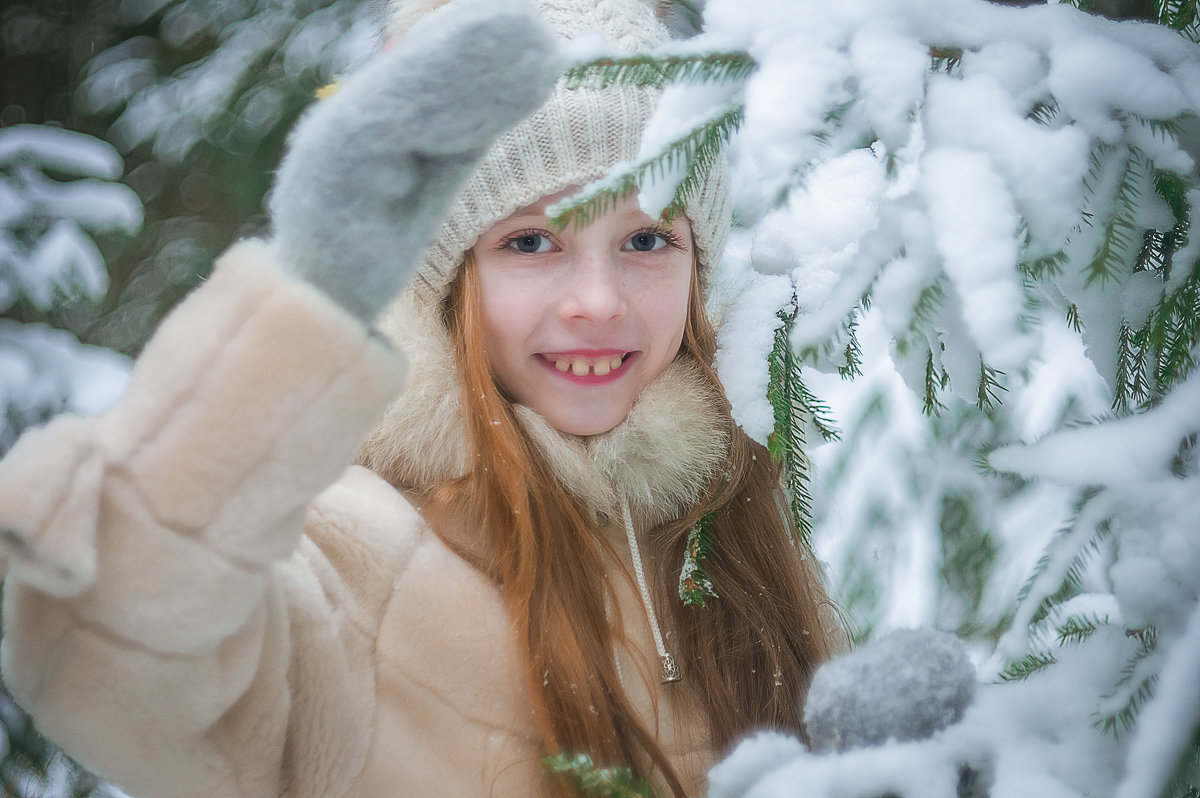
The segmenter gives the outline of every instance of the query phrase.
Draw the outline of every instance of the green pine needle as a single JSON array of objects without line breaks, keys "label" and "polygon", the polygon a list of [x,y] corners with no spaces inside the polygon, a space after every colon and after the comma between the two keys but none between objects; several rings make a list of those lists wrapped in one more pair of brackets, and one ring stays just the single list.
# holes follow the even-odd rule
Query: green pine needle
[{"label": "green pine needle", "polygon": [[922,351],[928,356],[928,343],[937,328],[937,318],[945,304],[947,279],[944,274],[939,274],[932,281],[921,289],[912,307],[907,330],[895,340],[896,353],[901,357],[906,357],[911,353],[915,356]]},{"label": "green pine needle", "polygon": [[1056,591],[1045,598],[1031,619],[1032,623],[1037,623],[1045,619],[1053,608],[1078,595],[1082,592],[1083,576],[1088,564],[1100,550],[1100,542],[1098,538],[1093,538],[1075,556],[1068,568],[1059,587]]},{"label": "green pine needle", "polygon": [[1153,310],[1144,327],[1139,330],[1134,340],[1151,366],[1150,377],[1152,384],[1149,389],[1151,402],[1156,402],[1169,391],[1172,386],[1186,378],[1195,369],[1197,348],[1200,340],[1200,262],[1198,260],[1188,278],[1178,289],[1163,298]]},{"label": "green pine needle", "polygon": [[[1111,534],[1111,525],[1105,520],[1096,525],[1095,532],[1082,543],[1077,550],[1070,554],[1071,560],[1057,588],[1042,599],[1030,619],[1031,625],[1045,621],[1052,609],[1081,592],[1084,572],[1091,559],[1099,553],[1101,545]],[[1017,606],[1023,605],[1030,597],[1034,588],[1058,556],[1058,549],[1071,539],[1083,508],[1094,494],[1089,492],[1081,501],[1072,520],[1060,528],[1041,555],[1032,572],[1017,594]]]},{"label": "green pine needle", "polygon": [[999,394],[1008,390],[998,379],[1005,373],[988,366],[981,359],[980,364],[980,377],[977,389],[976,407],[985,412],[993,410],[1001,403]]},{"label": "green pine needle", "polygon": [[543,764],[553,774],[567,776],[573,780],[581,793],[589,798],[656,798],[656,794],[648,781],[633,775],[630,767],[597,767],[590,756],[586,754],[560,754],[543,758]]},{"label": "green pine needle", "polygon": [[931,283],[922,289],[914,305],[913,312],[914,321],[927,325],[933,325],[937,315],[943,307],[946,299],[946,286],[947,278],[940,273]]},{"label": "green pine needle", "polygon": [[949,387],[950,381],[948,372],[936,364],[934,360],[933,351],[928,351],[925,370],[924,392],[922,410],[925,415],[934,418],[940,417],[941,413],[948,408],[940,399],[940,393]]},{"label": "green pine needle", "polygon": [[1028,115],[1029,118],[1045,126],[1049,126],[1053,124],[1059,114],[1059,109],[1056,101],[1052,98],[1047,101],[1037,102],[1030,111]]},{"label": "green pine needle", "polygon": [[1082,323],[1077,305],[1073,303],[1068,306],[1066,313],[1066,320],[1073,331],[1077,333],[1081,333],[1083,329]]},{"label": "green pine needle", "polygon": [[1027,277],[1036,281],[1042,281],[1054,279],[1063,276],[1064,268],[1069,261],[1069,257],[1065,251],[1061,250],[1053,254],[1031,261],[1020,263],[1018,268]]},{"label": "green pine needle", "polygon": [[715,511],[704,515],[690,530],[685,547],[685,557],[679,580],[679,595],[685,605],[703,607],[707,606],[706,598],[717,598],[710,578],[701,565],[711,552],[711,529]]},{"label": "green pine needle", "polygon": [[568,89],[585,86],[605,87],[618,84],[659,87],[672,83],[686,84],[735,82],[745,80],[757,69],[757,63],[745,52],[732,51],[677,55],[657,56],[645,54],[603,57],[570,68],[565,76]]},{"label": "green pine needle", "polygon": [[812,530],[812,498],[810,490],[810,464],[805,447],[804,427],[811,422],[825,441],[836,440],[841,434],[833,422],[831,409],[810,391],[803,380],[802,359],[794,350],[789,339],[795,308],[794,300],[792,305],[778,314],[780,325],[776,328],[773,347],[768,360],[769,379],[767,396],[774,413],[774,428],[767,441],[768,450],[772,457],[782,463],[785,487],[795,528],[803,541],[809,541]]},{"label": "green pine needle", "polygon": [[724,145],[742,123],[744,110],[741,105],[731,104],[719,110],[687,133],[671,142],[661,151],[655,155],[614,171],[607,176],[585,187],[582,191],[550,208],[551,224],[562,230],[570,225],[586,226],[618,203],[622,198],[635,191],[649,178],[659,178],[683,166],[686,174],[675,189],[674,197],[664,214],[669,218],[680,211],[700,188],[703,180],[719,157]]},{"label": "green pine needle", "polygon": [[1159,278],[1166,280],[1169,274],[1170,267],[1176,247],[1177,239],[1174,231],[1161,231],[1149,229],[1144,232],[1142,246],[1138,253],[1134,267],[1134,271],[1153,271]]},{"label": "green pine needle", "polygon": [[1082,643],[1093,635],[1101,628],[1110,625],[1108,616],[1101,617],[1094,614],[1090,615],[1083,615],[1072,615],[1060,624],[1057,630],[1057,638],[1060,645],[1071,643]]},{"label": "green pine needle", "polygon": [[1159,23],[1178,31],[1183,32],[1197,24],[1197,0],[1158,0],[1158,11]]},{"label": "green pine needle", "polygon": [[1139,640],[1139,647],[1122,668],[1109,700],[1121,696],[1121,705],[1114,711],[1103,713],[1096,719],[1095,725],[1106,733],[1117,737],[1132,730],[1142,707],[1153,695],[1158,676],[1154,669],[1144,667],[1148,657],[1157,650],[1157,635],[1153,629],[1147,629],[1135,634]]},{"label": "green pine needle", "polygon": [[796,389],[802,383],[799,362],[790,344],[791,316],[785,311],[781,311],[772,351],[769,357],[768,399],[774,411],[774,429],[768,437],[768,450],[772,457],[783,464],[785,488],[795,528],[803,540],[807,541],[812,533],[811,514],[812,498],[808,486],[808,467],[803,430],[802,406]]},{"label": "green pine needle", "polygon": [[1128,703],[1115,713],[1098,718],[1095,725],[1106,733],[1118,738],[1133,729],[1142,706],[1153,696],[1155,686],[1157,682],[1157,676],[1151,675],[1141,682],[1131,694]]},{"label": "green pine needle", "polygon": [[[852,315],[845,324],[845,331],[846,343],[842,349],[843,363],[837,367],[840,378],[847,380],[861,375],[862,353],[857,336],[858,322]],[[831,439],[825,436],[826,441]]]},{"label": "green pine needle", "polygon": [[1136,336],[1128,324],[1122,324],[1118,334],[1117,362],[1114,378],[1114,395],[1111,408],[1119,415],[1127,415],[1139,407],[1148,397],[1145,369],[1145,349],[1137,342],[1147,337],[1146,333]]},{"label": "green pine needle", "polygon": [[797,379],[795,386],[797,395],[796,397],[802,411],[817,430],[824,442],[832,442],[841,439],[841,432],[834,419],[832,410],[827,403],[815,396],[802,379]]},{"label": "green pine needle", "polygon": [[1164,141],[1168,139],[1178,140],[1185,128],[1184,119],[1179,117],[1169,118],[1149,118],[1135,114],[1126,114],[1124,118],[1126,124],[1139,124],[1150,128],[1153,134]]},{"label": "green pine needle", "polygon": [[1186,197],[1191,185],[1178,175],[1161,170],[1156,170],[1154,178],[1155,190],[1163,199],[1171,210],[1175,220],[1176,225],[1187,225],[1187,209],[1188,205]]},{"label": "green pine needle", "polygon": [[[1141,198],[1141,192],[1137,184],[1139,171],[1147,165],[1142,155],[1136,150],[1130,150],[1126,157],[1112,204],[1112,212],[1104,226],[1100,244],[1086,270],[1085,285],[1098,284],[1103,287],[1111,280],[1115,280],[1126,267],[1124,258],[1131,250],[1134,237],[1138,235],[1137,212]],[[1104,159],[1100,153],[1093,153],[1093,175],[1102,167]],[[1111,152],[1110,147],[1099,148],[1104,152]],[[1094,180],[1089,182],[1089,190],[1094,184]]]},{"label": "green pine needle", "polygon": [[1037,673],[1055,664],[1057,660],[1052,654],[1045,652],[1030,652],[1022,659],[1009,664],[1000,675],[1001,680],[1008,682],[1024,680]]}]

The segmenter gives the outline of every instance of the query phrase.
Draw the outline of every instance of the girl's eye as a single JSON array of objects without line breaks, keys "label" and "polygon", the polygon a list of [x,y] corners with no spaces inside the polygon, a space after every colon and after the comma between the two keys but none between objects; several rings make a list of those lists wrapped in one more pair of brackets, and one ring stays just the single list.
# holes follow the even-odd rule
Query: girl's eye
[{"label": "girl's eye", "polygon": [[550,241],[546,236],[536,233],[527,233],[517,235],[509,239],[507,243],[508,247],[525,254],[535,254],[547,252],[552,249],[552,245]]},{"label": "girl's eye", "polygon": [[666,239],[660,234],[648,231],[641,231],[636,233],[629,239],[625,248],[630,250],[642,252],[647,252],[659,249],[667,245]]}]

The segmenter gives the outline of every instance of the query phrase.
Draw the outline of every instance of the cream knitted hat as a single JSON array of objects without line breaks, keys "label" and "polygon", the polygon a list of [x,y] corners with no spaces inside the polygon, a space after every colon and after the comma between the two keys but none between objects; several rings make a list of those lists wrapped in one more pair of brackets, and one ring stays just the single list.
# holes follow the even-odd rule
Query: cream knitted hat
[{"label": "cream knitted hat", "polygon": [[[428,302],[442,299],[465,254],[483,232],[518,209],[574,185],[581,186],[604,175],[615,164],[635,160],[643,131],[661,91],[650,87],[617,86],[568,88],[561,79],[546,103],[530,117],[501,136],[468,181],[420,267],[411,289]],[[612,50],[626,54],[650,49],[666,41],[670,35],[654,14],[653,2],[646,0],[533,0],[540,15],[560,38],[569,40],[584,34],[600,34]],[[683,208],[693,229],[702,281],[714,259],[719,257],[730,224],[731,206],[724,163],[720,158],[700,190]],[[389,39],[401,38],[419,17],[455,0],[392,0],[386,33]]]}]

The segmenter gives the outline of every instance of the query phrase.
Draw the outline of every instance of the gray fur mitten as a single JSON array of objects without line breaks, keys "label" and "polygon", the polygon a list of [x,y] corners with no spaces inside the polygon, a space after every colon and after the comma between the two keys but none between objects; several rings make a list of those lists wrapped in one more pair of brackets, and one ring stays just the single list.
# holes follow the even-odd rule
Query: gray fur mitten
[{"label": "gray fur mitten", "polygon": [[404,286],[449,211],[457,193],[496,137],[535,110],[547,97],[566,63],[551,32],[525,3],[464,0],[435,11],[412,28],[399,45],[381,53],[347,79],[335,94],[316,103],[295,128],[270,199],[276,242],[286,268],[315,285],[369,325]]},{"label": "gray fur mitten", "polygon": [[[831,753],[884,745],[890,741],[902,743],[925,740],[961,721],[976,692],[975,673],[962,642],[956,636],[928,628],[895,631],[853,652],[824,664],[816,673],[805,706],[805,723],[813,753]],[[988,776],[978,763],[959,764],[957,798],[983,798],[987,793]]]},{"label": "gray fur mitten", "polygon": [[828,753],[881,745],[889,740],[904,742],[925,739],[960,720],[975,694],[975,674],[962,644],[955,636],[930,629],[898,630],[821,666],[814,677],[805,706],[805,724],[814,753]]},{"label": "gray fur mitten", "polygon": [[812,681],[804,710],[809,742],[807,749],[799,740],[768,732],[748,739],[710,773],[710,798],[918,798],[953,795],[957,798],[986,798],[991,783],[992,755],[987,742],[964,720],[976,691],[975,675],[962,643],[952,635],[926,629],[895,632],[821,666]]}]

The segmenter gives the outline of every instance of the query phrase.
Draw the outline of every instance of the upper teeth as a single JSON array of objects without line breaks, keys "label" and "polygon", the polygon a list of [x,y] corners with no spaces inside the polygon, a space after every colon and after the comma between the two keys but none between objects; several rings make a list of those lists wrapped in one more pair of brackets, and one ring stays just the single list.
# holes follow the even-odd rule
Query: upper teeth
[{"label": "upper teeth", "polygon": [[584,358],[571,358],[561,357],[557,358],[555,364],[558,371],[563,372],[571,371],[576,376],[586,376],[590,371],[599,376],[603,376],[620,367],[623,357],[618,355],[592,361]]}]

